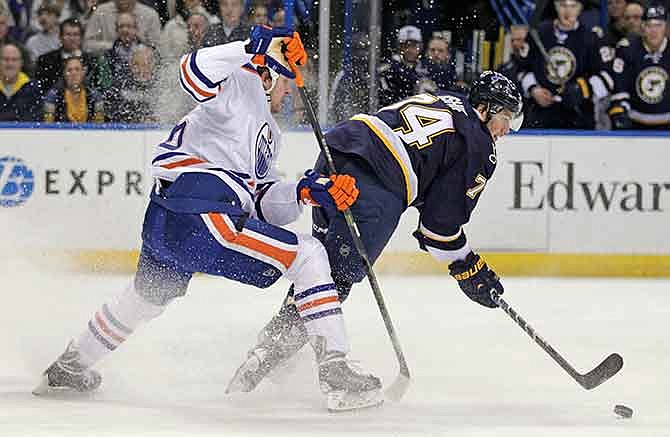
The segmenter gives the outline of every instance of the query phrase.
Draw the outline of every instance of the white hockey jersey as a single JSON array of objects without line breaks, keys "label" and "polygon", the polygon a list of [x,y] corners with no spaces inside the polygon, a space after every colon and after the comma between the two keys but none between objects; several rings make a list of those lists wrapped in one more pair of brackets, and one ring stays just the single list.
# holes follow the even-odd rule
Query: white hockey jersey
[{"label": "white hockey jersey", "polygon": [[175,126],[165,141],[157,145],[154,150],[151,171],[153,177],[173,182],[181,173],[197,171],[216,174],[235,190],[240,198],[244,210],[254,216],[259,216],[271,223],[281,225],[293,221],[302,210],[296,199],[295,183],[277,183],[263,189],[262,212],[254,205],[259,199],[257,189],[267,183],[279,181],[275,163],[280,149],[281,132],[271,113],[259,73],[251,62],[252,56],[244,51],[245,42],[237,41],[222,45],[200,49],[182,57],[179,67],[181,85],[199,104]]}]

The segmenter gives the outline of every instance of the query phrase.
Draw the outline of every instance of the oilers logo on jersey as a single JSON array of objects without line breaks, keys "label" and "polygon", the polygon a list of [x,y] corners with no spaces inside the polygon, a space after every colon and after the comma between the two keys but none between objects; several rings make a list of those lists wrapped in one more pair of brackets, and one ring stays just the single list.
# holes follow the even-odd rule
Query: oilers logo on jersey
[{"label": "oilers logo on jersey", "polygon": [[275,146],[274,139],[269,124],[265,123],[259,131],[256,140],[256,162],[255,169],[257,179],[262,179],[268,174],[271,164]]},{"label": "oilers logo on jersey", "polygon": [[569,48],[562,46],[555,46],[548,51],[549,61],[550,61],[545,67],[547,79],[553,84],[561,86],[568,82],[572,78],[575,73],[577,64],[576,58],[574,54]]},{"label": "oilers logo on jersey", "polygon": [[636,91],[641,100],[649,104],[656,104],[662,101],[668,80],[668,74],[666,70],[657,66],[649,66],[641,71],[636,79]]}]

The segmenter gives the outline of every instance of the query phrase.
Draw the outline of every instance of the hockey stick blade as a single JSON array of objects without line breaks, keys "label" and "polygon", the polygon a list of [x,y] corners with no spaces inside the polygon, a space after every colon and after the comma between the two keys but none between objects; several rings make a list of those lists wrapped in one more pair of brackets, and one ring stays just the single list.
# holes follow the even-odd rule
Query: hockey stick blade
[{"label": "hockey stick blade", "polygon": [[591,371],[584,375],[580,375],[576,380],[585,389],[590,390],[602,384],[620,371],[623,366],[623,357],[615,352],[607,357],[604,361]]},{"label": "hockey stick blade", "polygon": [[399,402],[407,391],[410,385],[410,379],[409,375],[406,375],[401,372],[398,375],[396,379],[384,392],[384,399],[394,402]]}]

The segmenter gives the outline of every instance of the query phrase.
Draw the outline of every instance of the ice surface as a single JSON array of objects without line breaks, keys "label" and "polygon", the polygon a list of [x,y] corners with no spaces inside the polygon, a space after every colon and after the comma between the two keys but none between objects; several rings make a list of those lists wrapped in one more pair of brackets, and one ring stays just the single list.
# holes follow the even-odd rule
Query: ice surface
[{"label": "ice surface", "polygon": [[[29,394],[42,370],[64,349],[69,338],[77,335],[104,299],[119,292],[130,279],[126,276],[49,273],[5,264],[2,273],[0,333],[0,436],[157,436],[316,435],[543,436],[670,436],[669,330],[670,326],[670,281],[506,278],[507,300],[581,372],[589,370],[611,352],[620,352],[625,360],[623,371],[593,391],[585,391],[574,382],[501,311],[485,309],[465,299],[451,278],[381,276],[381,285],[414,379],[408,393],[400,403],[388,403],[381,408],[342,414],[328,414],[317,385],[310,351],[301,352],[296,372],[279,385],[265,382],[250,394],[224,395],[224,388],[258,331],[283,299],[286,282],[262,292],[218,278],[198,277],[193,280],[188,296],[172,304],[163,316],[138,330],[134,336],[99,365],[104,377],[102,390],[93,396],[44,399]],[[368,285],[356,287],[344,308],[354,357],[392,383],[398,366]],[[617,419],[612,409],[619,402],[636,410],[633,419]]]}]

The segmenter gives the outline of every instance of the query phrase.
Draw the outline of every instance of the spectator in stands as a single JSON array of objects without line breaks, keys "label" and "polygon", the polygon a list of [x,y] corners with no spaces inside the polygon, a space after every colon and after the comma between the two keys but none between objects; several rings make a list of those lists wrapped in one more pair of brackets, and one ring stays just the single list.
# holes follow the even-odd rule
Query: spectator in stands
[{"label": "spectator in stands", "polygon": [[[196,36],[195,41],[199,47],[202,39],[200,36],[201,31],[206,32],[213,17],[210,16],[202,5],[201,0],[178,0],[176,8],[177,13],[174,18],[167,22],[161,34],[160,53],[163,62],[171,62],[177,59],[186,52],[191,51],[194,41],[190,41],[190,36]],[[189,32],[189,27],[188,20],[193,16],[198,17],[190,25],[194,27],[193,32]]]},{"label": "spectator in stands", "polygon": [[421,31],[415,26],[408,25],[401,28],[398,33],[399,53],[394,55],[389,63],[385,63],[380,66],[378,71],[379,81],[379,102],[380,106],[386,106],[401,100],[409,96],[414,94],[419,80],[419,75],[416,69],[422,46],[422,38]]},{"label": "spectator in stands", "polygon": [[0,15],[7,15],[9,18],[9,34],[11,38],[17,41],[24,41],[29,33],[29,24],[28,20],[29,14],[28,5],[24,2],[20,0],[0,0]]},{"label": "spectator in stands", "polygon": [[39,88],[35,82],[31,81],[27,74],[22,71],[23,63],[20,49],[14,44],[10,43],[0,47],[0,121],[36,121],[41,119],[41,96]]},{"label": "spectator in stands", "polygon": [[250,26],[256,25],[269,24],[269,20],[268,9],[267,5],[261,0],[256,0],[251,5],[248,12],[247,20]]},{"label": "spectator in stands", "polygon": [[117,33],[118,37],[113,42],[112,48],[106,51],[99,61],[99,81],[98,86],[101,90],[105,90],[111,86],[115,79],[126,78],[130,76],[130,63],[131,55],[135,48],[145,44],[139,37],[136,17],[130,13],[120,13],[117,17]]},{"label": "spectator in stands", "polygon": [[243,9],[243,0],[220,0],[219,7],[220,5],[219,17],[221,21],[217,24],[210,27],[205,37],[205,47],[228,43],[232,41],[244,40],[248,37],[249,31],[249,25],[242,21]]},{"label": "spectator in stands", "polygon": [[511,55],[509,60],[501,66],[500,71],[503,74],[515,83],[520,90],[521,88],[521,77],[526,67],[529,51],[529,45],[527,41],[528,30],[528,26],[524,25],[512,25],[510,28],[510,37]]},{"label": "spectator in stands", "polygon": [[642,33],[642,17],[644,10],[641,4],[635,1],[630,1],[626,6],[623,13],[623,24],[624,30],[627,36],[631,36],[635,35],[640,36]]},{"label": "spectator in stands", "polygon": [[627,4],[627,0],[608,0],[608,14],[609,20],[607,30],[606,42],[608,45],[613,47],[620,39],[626,36],[625,24],[623,17],[625,8]]},{"label": "spectator in stands", "polygon": [[72,57],[78,57],[83,61],[86,73],[86,82],[91,85],[97,84],[96,76],[97,68],[96,58],[89,54],[82,51],[81,44],[83,28],[80,22],[76,19],[72,18],[68,18],[60,24],[60,35],[61,47],[45,54],[38,58],[36,73],[35,78],[38,82],[42,90],[48,90],[52,88],[57,81],[63,77],[63,61]]},{"label": "spectator in stands", "polygon": [[[59,12],[58,22],[62,22],[68,19],[77,19],[81,22],[92,13],[92,9],[98,4],[96,0],[46,0],[48,2],[57,8]],[[31,19],[30,27],[35,31],[41,31],[42,27],[38,19],[38,12],[39,8],[45,0],[38,0],[33,0],[32,4]]]},{"label": "spectator in stands", "polygon": [[615,59],[612,64],[612,73],[615,84],[609,112],[613,129],[670,129],[670,45],[666,36],[668,15],[666,7],[657,3],[646,8],[643,16],[642,37],[632,36],[621,40],[617,46]]},{"label": "spectator in stands", "polygon": [[58,18],[60,13],[56,6],[48,3],[48,0],[45,0],[38,10],[38,19],[42,30],[28,38],[26,45],[31,57],[31,62],[35,63],[40,56],[57,49],[61,46],[61,42],[59,36]]},{"label": "spectator in stands", "polygon": [[136,16],[136,26],[140,41],[155,47],[159,44],[161,25],[157,12],[149,7],[134,0],[114,0],[99,5],[91,16],[86,26],[84,41],[84,49],[89,52],[98,55],[112,48],[117,37],[117,23],[118,15],[122,13],[128,13]]},{"label": "spectator in stands", "polygon": [[280,27],[284,26],[285,22],[285,10],[282,8],[278,8],[278,10],[277,8],[272,16],[271,25],[273,27]]},{"label": "spectator in stands", "polygon": [[444,33],[436,30],[428,43],[427,50],[427,56],[419,61],[416,70],[420,77],[416,92],[417,93],[427,92],[438,93],[444,92],[455,88],[456,72],[454,63],[451,61],[449,49],[449,42]]},{"label": "spectator in stands", "polygon": [[367,113],[369,104],[369,88],[370,78],[368,61],[369,55],[370,41],[366,33],[359,32],[352,35],[352,60],[351,71],[347,72],[341,68],[336,74],[331,87],[331,92],[329,100],[329,115],[331,123],[335,123],[347,119],[356,114],[361,113]]},{"label": "spectator in stands", "polygon": [[[183,91],[179,82],[179,76],[176,72],[178,60],[180,56],[203,47],[204,37],[209,24],[207,17],[198,13],[193,13],[188,17],[187,24],[187,41],[185,46],[179,52],[175,51],[171,54],[176,57],[169,58],[161,65],[158,83],[159,83],[159,101],[157,111],[157,117],[163,123],[175,123],[190,111],[196,104],[192,98],[187,93]],[[166,60],[163,56],[161,60]]]},{"label": "spectator in stands", "polygon": [[18,42],[10,33],[11,24],[13,20],[5,6],[0,6],[0,47],[10,43],[16,45],[20,50],[22,54],[22,61],[24,66],[24,70],[29,70],[27,68],[30,64],[30,55],[23,45]]},{"label": "spectator in stands", "polygon": [[127,123],[144,123],[157,121],[156,108],[158,98],[156,90],[155,71],[155,57],[154,50],[147,46],[137,46],[131,54],[130,66],[131,76],[126,78],[116,78],[112,87],[106,94],[105,98],[107,111],[112,121]]},{"label": "spectator in stands", "polygon": [[63,80],[58,82],[47,94],[44,105],[44,122],[70,122],[74,123],[95,122],[105,122],[104,105],[101,95],[84,83],[85,73],[86,68],[82,58],[74,56],[63,60]]}]

